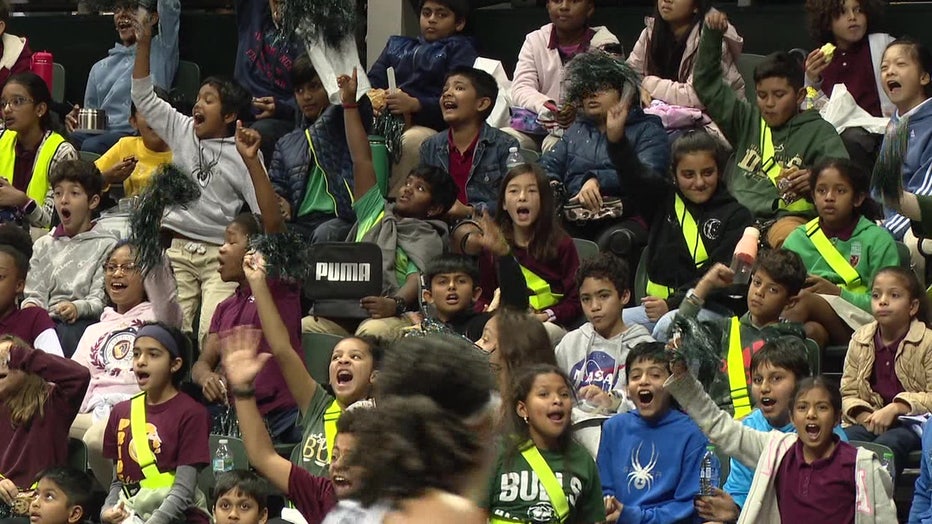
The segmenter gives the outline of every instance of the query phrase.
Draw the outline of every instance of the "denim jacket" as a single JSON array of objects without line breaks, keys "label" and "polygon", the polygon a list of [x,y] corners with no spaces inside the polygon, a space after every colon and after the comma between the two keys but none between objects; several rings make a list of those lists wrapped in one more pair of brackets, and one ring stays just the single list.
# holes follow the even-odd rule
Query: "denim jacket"
[{"label": "denim jacket", "polygon": [[[494,213],[498,208],[497,201],[500,183],[507,171],[506,162],[511,147],[519,147],[517,139],[489,125],[484,122],[473,156],[472,166],[466,185],[468,203],[477,210],[486,209]],[[449,172],[450,145],[448,131],[442,131],[432,136],[422,144],[420,151],[420,163],[441,168]]]}]

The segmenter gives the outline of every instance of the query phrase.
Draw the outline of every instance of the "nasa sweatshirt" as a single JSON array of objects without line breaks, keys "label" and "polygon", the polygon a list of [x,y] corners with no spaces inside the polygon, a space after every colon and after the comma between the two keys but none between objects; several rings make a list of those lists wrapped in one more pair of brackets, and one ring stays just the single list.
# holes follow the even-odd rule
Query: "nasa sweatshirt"
[{"label": "nasa sweatshirt", "polygon": [[619,522],[635,522],[643,524],[665,524],[694,521],[693,498],[698,494],[700,464],[708,441],[699,428],[688,416],[676,409],[671,409],[656,421],[649,421],[641,417],[637,410],[611,417],[604,425],[597,458],[597,463],[604,496],[613,495],[624,505]]}]

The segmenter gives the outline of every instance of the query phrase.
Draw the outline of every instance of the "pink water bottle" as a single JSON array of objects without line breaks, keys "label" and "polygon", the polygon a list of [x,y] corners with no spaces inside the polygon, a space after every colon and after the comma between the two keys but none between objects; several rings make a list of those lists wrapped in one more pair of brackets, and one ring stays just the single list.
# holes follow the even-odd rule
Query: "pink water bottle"
[{"label": "pink water bottle", "polygon": [[760,233],[755,227],[746,227],[742,237],[739,241],[734,252],[733,259],[730,267],[735,274],[733,282],[736,284],[748,284],[753,266],[756,260]]},{"label": "pink water bottle", "polygon": [[54,60],[52,54],[46,51],[39,51],[32,54],[31,71],[42,78],[47,85],[50,91],[52,90],[53,80],[53,66]]}]

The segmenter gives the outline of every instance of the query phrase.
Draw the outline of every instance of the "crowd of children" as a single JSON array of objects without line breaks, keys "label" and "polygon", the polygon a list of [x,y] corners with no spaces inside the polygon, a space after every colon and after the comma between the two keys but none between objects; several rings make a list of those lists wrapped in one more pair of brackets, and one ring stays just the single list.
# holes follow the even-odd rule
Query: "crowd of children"
[{"label": "crowd of children", "polygon": [[[285,0],[236,0],[235,80],[212,75],[201,83],[189,115],[168,95],[177,67],[181,2],[119,0],[112,5],[119,42],[88,76],[84,107],[108,111],[107,134],[75,130],[77,111],[57,106],[44,79],[29,70],[29,41],[5,32],[15,21],[5,0],[0,4],[0,523],[232,523],[461,522],[466,523],[895,522],[894,488],[917,450],[923,453],[909,522],[929,520],[932,442],[921,422],[932,410],[932,329],[923,264],[907,270],[897,240],[917,254],[923,233],[932,234],[932,142],[925,122],[932,93],[932,54],[921,42],[877,32],[878,0],[806,0],[810,31],[818,47],[804,59],[779,51],[764,58],[747,79],[736,68],[744,40],[725,14],[702,0],[659,0],[629,55],[608,28],[594,25],[595,0],[546,0],[550,23],[526,35],[509,89],[477,66],[466,0],[418,0],[419,37],[393,36],[368,72],[354,69],[323,79],[300,34],[277,34],[294,7]],[[346,318],[321,313],[295,275],[322,269],[300,267],[317,248],[372,244],[381,260],[329,280],[378,282],[380,291],[355,297]],[[169,201],[157,221],[160,239],[124,235],[97,218],[119,198],[152,199],[170,183],[164,164],[172,164],[200,194],[192,202]],[[889,120],[886,135],[851,127],[840,134],[818,113],[841,85],[867,114]],[[250,467],[219,474],[214,433],[238,435]],[[819,373],[826,346],[847,346],[839,385]],[[759,253],[746,269],[729,263],[748,228],[759,234]],[[401,126],[387,164],[369,134],[386,124]],[[719,486],[703,484],[712,446],[731,466]],[[510,126],[499,130],[488,118],[502,98],[511,106]],[[89,474],[69,467],[69,446],[84,446]],[[206,468],[217,472],[209,494],[199,476]],[[79,159],[78,150],[102,153],[95,163]],[[745,81],[754,82],[755,100],[745,100]],[[328,354],[326,371],[309,363]]]}]

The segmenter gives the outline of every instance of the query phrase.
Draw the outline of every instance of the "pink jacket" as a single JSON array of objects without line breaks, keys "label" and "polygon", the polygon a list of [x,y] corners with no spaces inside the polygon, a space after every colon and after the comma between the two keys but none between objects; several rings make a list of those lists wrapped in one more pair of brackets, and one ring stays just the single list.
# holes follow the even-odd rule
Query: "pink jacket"
[{"label": "pink jacket", "polygon": [[[628,58],[627,63],[644,77],[642,85],[654,99],[660,100],[668,104],[705,109],[692,85],[694,67],[697,56],[702,23],[696,24],[689,34],[679,71],[679,81],[665,79],[647,74],[648,45],[654,21],[653,17],[646,17],[645,22],[646,27],[642,32],[634,48]],[[722,60],[726,83],[730,84],[741,101],[745,99],[745,83],[736,66],[736,61],[743,47],[743,39],[730,23],[724,35]]]},{"label": "pink jacket", "polygon": [[[518,61],[514,72],[511,90],[512,106],[525,108],[540,114],[545,109],[544,104],[551,100],[558,104],[562,103],[562,83],[564,66],[560,58],[558,50],[548,48],[554,24],[550,23],[526,35],[525,41],[520,51]],[[596,32],[590,43],[590,48],[596,48],[609,43],[618,43],[618,38],[603,26],[592,27]]]}]

